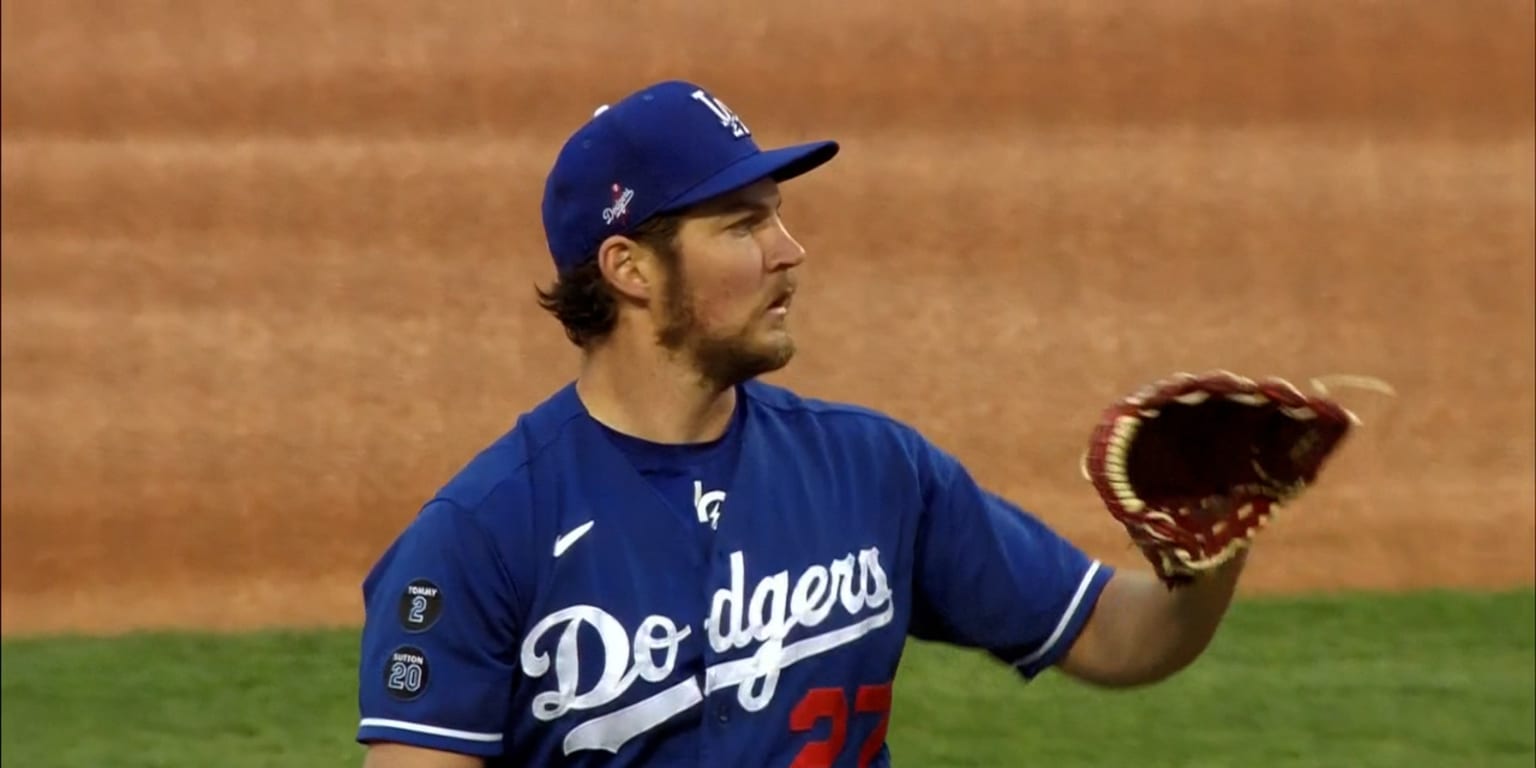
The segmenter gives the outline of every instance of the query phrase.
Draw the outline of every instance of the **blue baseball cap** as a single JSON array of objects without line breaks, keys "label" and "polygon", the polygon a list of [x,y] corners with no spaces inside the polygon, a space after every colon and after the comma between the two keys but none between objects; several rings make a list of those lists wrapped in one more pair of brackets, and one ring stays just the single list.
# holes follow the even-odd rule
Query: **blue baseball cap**
[{"label": "blue baseball cap", "polygon": [[830,140],[765,150],[757,145],[747,124],[723,103],[700,86],[678,79],[649,86],[599,110],[565,142],[546,180],[542,212],[547,241],[557,269],[562,273],[589,260],[606,237],[628,234],[655,215],[676,212],[769,177],[781,182],[803,174],[834,158],[840,145]]}]

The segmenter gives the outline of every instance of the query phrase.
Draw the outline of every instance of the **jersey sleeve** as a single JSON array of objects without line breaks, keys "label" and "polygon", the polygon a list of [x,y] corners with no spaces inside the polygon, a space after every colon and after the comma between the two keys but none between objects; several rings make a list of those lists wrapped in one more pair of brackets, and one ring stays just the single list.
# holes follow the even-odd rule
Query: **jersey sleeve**
[{"label": "jersey sleeve", "polygon": [[1006,499],[979,486],[970,473],[955,458],[925,442],[927,475],[924,512],[916,548],[916,591],[911,632],[915,637],[985,650],[1031,679],[1059,661],[1076,639],[1113,572],[1032,515]]},{"label": "jersey sleeve", "polygon": [[486,757],[501,755],[516,666],[516,603],[510,576],[493,543],[473,514],[446,501],[430,502],[382,555],[364,581],[365,622],[362,631],[359,676],[360,723],[356,737],[359,742],[387,741]]}]

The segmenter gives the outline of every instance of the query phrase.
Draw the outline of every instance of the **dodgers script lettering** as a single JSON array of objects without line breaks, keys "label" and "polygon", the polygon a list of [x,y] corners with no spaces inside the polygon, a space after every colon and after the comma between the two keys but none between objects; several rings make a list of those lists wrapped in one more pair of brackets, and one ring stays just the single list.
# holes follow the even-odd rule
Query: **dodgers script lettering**
[{"label": "dodgers script lettering", "polygon": [[[715,591],[704,625],[709,645],[718,653],[751,648],[750,655],[713,665],[706,670],[703,683],[691,676],[621,709],[583,722],[568,733],[563,746],[567,755],[587,748],[616,752],[625,743],[700,703],[705,695],[735,686],[739,705],[748,711],[759,711],[772,701],[783,668],[847,644],[890,623],[894,612],[891,589],[876,548],[868,548],[808,568],[792,581],[787,570],[761,578],[748,594],[746,587],[746,554],[738,550],[730,555],[730,586]],[[682,643],[691,636],[691,627],[665,616],[649,615],[632,633],[601,607],[581,604],[548,613],[531,628],[521,648],[521,667],[534,680],[553,673],[555,689],[542,692],[533,699],[532,714],[542,722],[613,703],[637,683],[662,684],[672,675]],[[577,638],[585,627],[598,634],[604,658],[597,678],[582,680]],[[791,642],[785,642],[795,628],[818,629],[840,608],[853,622],[824,632],[804,633]]]}]

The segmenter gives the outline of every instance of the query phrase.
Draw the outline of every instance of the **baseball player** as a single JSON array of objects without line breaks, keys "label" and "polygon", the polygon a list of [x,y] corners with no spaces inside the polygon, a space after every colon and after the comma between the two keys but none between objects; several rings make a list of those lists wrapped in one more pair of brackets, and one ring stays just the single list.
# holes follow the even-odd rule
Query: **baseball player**
[{"label": "baseball player", "polygon": [[358,726],[368,768],[469,768],[473,766],[704,766],[814,768],[890,765],[886,738],[898,661],[909,636],[985,650],[1007,672],[1028,680],[1052,668],[1092,685],[1121,688],[1159,681],[1189,664],[1205,649],[1227,608],[1244,559],[1240,554],[1189,585],[1172,590],[1155,573],[1103,565],[1012,502],[982,488],[962,464],[913,428],[870,408],[813,399],[756,379],[789,363],[795,351],[791,319],[804,251],[780,215],[782,184],[832,160],[840,148],[832,140],[764,151],[741,116],[697,84],[668,80],[598,110],[563,146],[547,179],[542,216],[558,279],[539,298],[582,352],[578,377],[527,412],[432,495],[365,578]]}]

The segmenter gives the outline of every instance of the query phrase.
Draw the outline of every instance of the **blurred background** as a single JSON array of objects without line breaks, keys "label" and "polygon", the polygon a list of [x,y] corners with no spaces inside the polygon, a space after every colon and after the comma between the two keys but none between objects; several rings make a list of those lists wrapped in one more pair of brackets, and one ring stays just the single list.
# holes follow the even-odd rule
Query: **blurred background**
[{"label": "blurred background", "polygon": [[0,0],[0,621],[4,764],[130,768],[356,765],[356,631],[363,574],[424,501],[472,455],[574,374],[577,354],[533,299],[552,273],[538,214],[543,179],[563,140],[597,108],[657,79],[690,78],[730,104],[766,146],[835,137],[844,147],[835,162],[784,187],[788,225],[810,251],[794,313],[801,354],[773,379],[810,395],[871,405],[912,423],[996,488],[1113,565],[1142,565],[1077,468],[1100,408],[1157,376],[1213,368],[1306,381],[1329,373],[1379,377],[1398,394],[1337,390],[1365,422],[1311,493],[1264,532],[1223,633],[1198,665],[1168,684],[1108,697],[1046,678],[1027,687],[983,657],[915,644],[904,657],[889,734],[898,766],[1530,766],[1536,754],[1536,50],[1531,0],[1068,0],[685,2],[478,0]]},{"label": "blurred background", "polygon": [[1156,375],[1215,367],[1305,380],[1333,372],[1381,377],[1399,394],[1342,393],[1366,423],[1313,494],[1267,533],[1246,590],[1522,585],[1532,582],[1534,397],[1533,6],[1528,2],[1195,2],[742,3],[644,2],[230,2],[6,0],[3,6],[3,576],[4,633],[353,623],[360,617],[359,583],[367,567],[441,481],[574,372],[575,351],[534,303],[533,288],[552,276],[538,214],[543,178],[560,144],[595,108],[653,80],[680,76],[705,84],[743,116],[764,145],[836,137],[845,151],[832,165],[786,187],[786,217],[810,253],[796,319],[802,354],[775,379],[815,396],[858,401],[906,419],[968,462],[980,477],[1112,562],[1137,562],[1075,466],[1099,408]]}]

